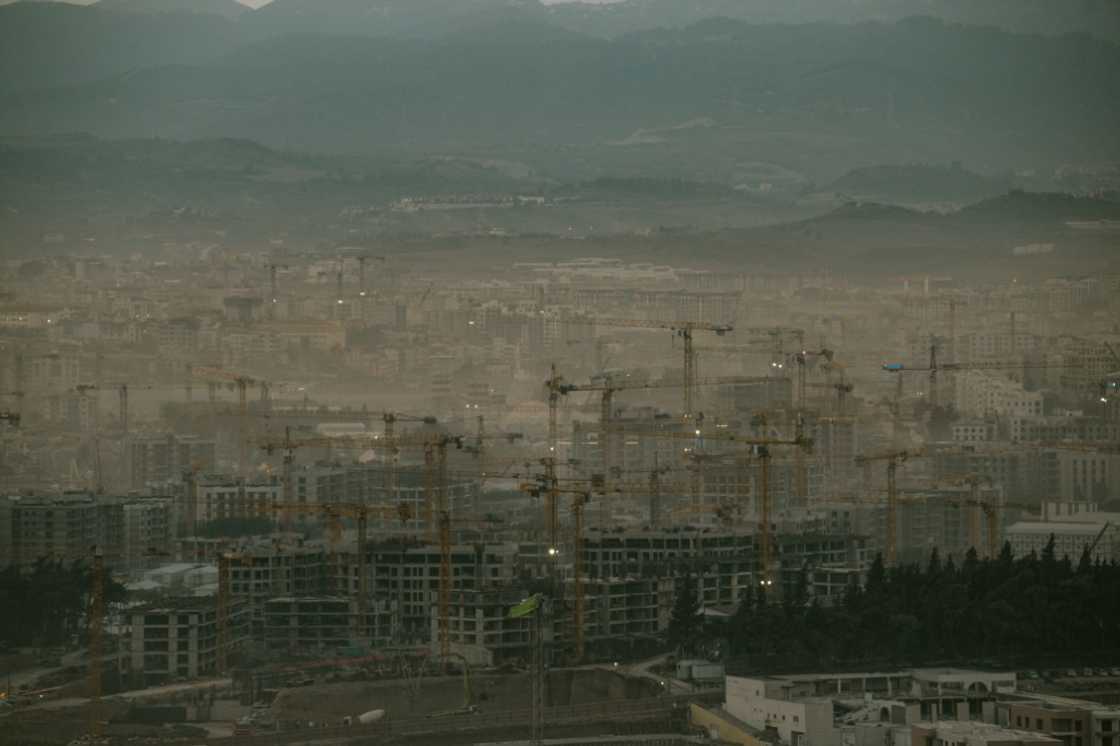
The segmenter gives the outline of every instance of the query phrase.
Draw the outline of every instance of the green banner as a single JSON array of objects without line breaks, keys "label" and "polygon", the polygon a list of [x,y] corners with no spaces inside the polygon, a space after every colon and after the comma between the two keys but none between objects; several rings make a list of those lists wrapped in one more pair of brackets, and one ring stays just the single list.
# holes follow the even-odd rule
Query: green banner
[{"label": "green banner", "polygon": [[539,607],[541,599],[540,594],[534,594],[510,609],[508,614],[508,618],[521,618],[529,615],[536,611]]}]

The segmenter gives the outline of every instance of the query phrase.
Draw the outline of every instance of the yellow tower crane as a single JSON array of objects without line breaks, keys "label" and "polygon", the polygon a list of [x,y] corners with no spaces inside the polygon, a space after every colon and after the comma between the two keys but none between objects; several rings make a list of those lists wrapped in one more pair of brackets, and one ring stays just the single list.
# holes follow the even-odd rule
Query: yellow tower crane
[{"label": "yellow tower crane", "polygon": [[[693,431],[666,431],[632,432],[619,430],[629,436],[640,437],[678,439],[697,441],[702,439],[742,445],[757,449],[755,454],[759,462],[759,483],[758,522],[760,583],[772,584],[771,571],[773,557],[772,538],[771,503],[769,486],[771,453],[770,448],[774,446],[794,446],[807,452],[812,451],[813,441],[802,433],[799,421],[798,431],[793,438],[761,438],[729,432],[703,433],[699,428]],[[760,424],[765,425],[764,419],[759,420]]]},{"label": "yellow tower crane", "polygon": [[898,465],[905,462],[909,459],[926,455],[921,451],[894,450],[886,452],[860,455],[855,458],[856,463],[868,467],[874,462],[881,461],[886,462],[887,488],[887,500],[885,545],[886,555],[884,559],[887,566],[893,566],[897,559],[897,505],[898,499],[896,478]]},{"label": "yellow tower crane", "polygon": [[284,503],[273,503],[266,508],[273,512],[289,515],[317,515],[326,518],[331,524],[332,532],[337,535],[342,518],[353,519],[357,524],[358,617],[361,630],[366,628],[367,621],[368,595],[367,559],[366,548],[368,537],[368,521],[371,516],[398,519],[404,524],[413,517],[411,507],[404,503],[393,505],[381,505],[347,502],[317,503]]},{"label": "yellow tower crane", "polygon": [[598,326],[670,330],[677,337],[683,340],[683,417],[686,422],[694,419],[694,388],[696,376],[695,372],[696,358],[693,346],[693,336],[696,331],[710,331],[721,337],[735,330],[731,325],[686,321],[676,322],[624,319],[594,319],[591,323]]},{"label": "yellow tower crane", "polygon": [[[249,386],[259,386],[263,392],[270,391],[271,386],[267,382],[221,368],[205,367],[191,367],[191,373],[193,377],[205,380],[212,384],[219,382],[226,382],[236,386],[238,394],[238,427],[239,457],[238,468],[240,476],[245,476],[248,471],[248,405],[247,390]],[[210,393],[213,401],[213,386]]]}]

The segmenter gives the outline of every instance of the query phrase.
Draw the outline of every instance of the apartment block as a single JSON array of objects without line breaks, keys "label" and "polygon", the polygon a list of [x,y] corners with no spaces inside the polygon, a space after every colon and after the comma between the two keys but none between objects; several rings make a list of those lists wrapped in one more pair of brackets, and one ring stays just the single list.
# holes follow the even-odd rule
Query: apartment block
[{"label": "apartment block", "polygon": [[[369,587],[374,597],[395,600],[400,610],[401,631],[405,638],[420,641],[425,640],[430,633],[432,604],[438,600],[440,557],[439,546],[410,544],[404,541],[379,543],[369,548],[368,570],[371,574]],[[512,544],[494,544],[454,545],[450,554],[453,598],[464,592],[504,588],[512,584],[518,573],[518,545]],[[357,568],[350,559],[352,571],[346,574],[347,592],[357,592]]]},{"label": "apartment block", "polygon": [[371,601],[367,606],[364,622],[359,612],[357,600],[351,597],[329,596],[281,597],[268,599],[263,606],[264,625],[261,637],[268,650],[304,654],[315,651],[326,652],[353,645],[357,640],[376,646],[390,645],[394,637],[396,613],[394,603],[386,600]]},{"label": "apartment block", "polygon": [[166,551],[171,539],[172,502],[169,498],[151,497],[120,498],[74,493],[60,496],[17,497],[0,499],[0,528],[4,533],[0,538],[0,564],[29,567],[42,558],[66,563],[89,560],[95,547],[99,548],[109,566],[122,569],[146,566]]},{"label": "apartment block", "polygon": [[269,508],[282,500],[282,486],[278,478],[273,478],[263,481],[251,481],[224,475],[202,475],[188,480],[184,483],[183,510],[190,534],[198,525],[221,519],[246,518],[275,518],[277,513]]},{"label": "apartment block", "polygon": [[134,436],[129,439],[126,446],[127,460],[126,468],[130,478],[130,484],[133,489],[140,489],[148,485],[179,481],[184,473],[193,470],[206,473],[215,469],[217,448],[216,441],[188,436],[178,436],[171,434]]},{"label": "apartment block", "polygon": [[[583,567],[591,580],[670,575],[670,568],[700,568],[697,574],[700,598],[705,606],[734,606],[740,602],[746,589],[757,583],[757,546],[754,532],[738,530],[697,530],[669,529],[619,532],[590,531],[584,541]],[[773,538],[776,565],[782,568],[782,583],[795,583],[802,568],[828,567],[862,569],[870,561],[865,538],[824,534],[779,534]]]},{"label": "apartment block", "polygon": [[1036,417],[1043,415],[1043,398],[1041,393],[1025,391],[1021,384],[996,374],[983,371],[958,371],[953,377],[956,410],[967,417],[984,417],[992,415],[1010,417]]},{"label": "apartment block", "polygon": [[[471,665],[488,666],[499,665],[508,661],[529,661],[532,655],[530,619],[512,619],[508,617],[509,610],[529,595],[516,588],[460,590],[452,595],[449,614],[449,639],[453,650],[467,658]],[[430,614],[430,640],[438,641],[438,608],[432,607]],[[550,628],[544,636],[553,640],[552,626],[556,620],[551,618],[546,623]]]},{"label": "apartment block", "polygon": [[[128,615],[130,632],[129,653],[132,674],[136,683],[143,686],[159,685],[180,678],[193,678],[215,674],[216,670],[218,643],[218,613],[216,599],[212,598],[186,598],[129,610]],[[229,606],[227,624],[229,645],[227,655],[235,657],[248,639],[248,612],[243,604],[233,603]]]}]

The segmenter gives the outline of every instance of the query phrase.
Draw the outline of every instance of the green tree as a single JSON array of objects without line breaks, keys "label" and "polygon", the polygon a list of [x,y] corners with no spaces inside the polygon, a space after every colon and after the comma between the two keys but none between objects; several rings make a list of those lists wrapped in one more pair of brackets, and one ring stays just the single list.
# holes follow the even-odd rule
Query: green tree
[{"label": "green tree", "polygon": [[671,647],[679,651],[686,652],[690,650],[698,640],[702,629],[701,607],[694,577],[689,572],[678,585],[677,593],[668,628],[668,641]]}]

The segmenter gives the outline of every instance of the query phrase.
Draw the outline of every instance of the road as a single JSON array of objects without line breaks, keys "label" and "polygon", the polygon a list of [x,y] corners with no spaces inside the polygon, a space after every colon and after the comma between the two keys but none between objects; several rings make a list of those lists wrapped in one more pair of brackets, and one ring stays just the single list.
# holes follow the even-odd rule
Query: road
[{"label": "road", "polygon": [[62,666],[54,667],[40,667],[14,672],[4,677],[3,683],[6,688],[10,685],[11,690],[17,694],[23,686],[30,686],[41,677],[71,667],[82,666],[86,664],[86,650],[82,649],[61,655]]},{"label": "road", "polygon": [[597,665],[593,667],[609,670],[631,676],[658,682],[658,684],[666,689],[665,693],[671,696],[692,694],[697,690],[689,683],[674,678],[656,673],[652,669],[667,662],[670,654],[662,654],[636,663],[616,665]]}]

